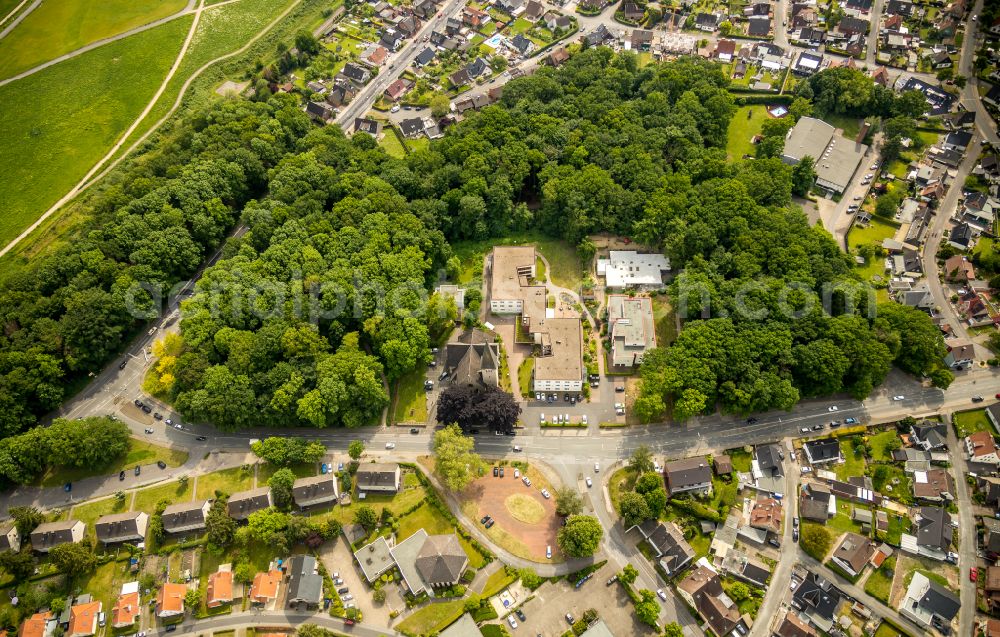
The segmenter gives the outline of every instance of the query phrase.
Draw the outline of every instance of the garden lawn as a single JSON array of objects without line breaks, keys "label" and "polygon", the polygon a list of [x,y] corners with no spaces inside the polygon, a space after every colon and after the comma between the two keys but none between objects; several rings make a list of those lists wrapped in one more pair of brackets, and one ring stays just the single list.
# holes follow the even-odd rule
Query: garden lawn
[{"label": "garden lawn", "polygon": [[[311,477],[318,474],[318,468],[316,464],[310,463],[297,463],[287,467],[294,474],[296,478]],[[257,473],[258,485],[264,486],[273,475],[277,471],[283,467],[267,463],[263,463],[258,465]]]},{"label": "garden lawn", "polygon": [[637,476],[636,471],[628,467],[624,467],[615,471],[610,478],[608,483],[609,487],[609,494],[613,510],[618,511],[620,498],[622,493],[633,490]]},{"label": "garden lawn", "polygon": [[423,385],[426,378],[424,369],[420,368],[404,376],[397,381],[395,389],[393,417],[393,423],[408,422],[416,422],[425,423],[428,418],[426,392]]},{"label": "garden lawn", "polygon": [[378,142],[390,157],[401,159],[407,155],[400,136],[395,133],[392,127],[385,129],[382,139]]},{"label": "garden lawn", "polygon": [[188,480],[182,487],[181,481],[174,481],[137,491],[134,498],[133,510],[146,512],[152,514],[160,501],[166,500],[172,503],[188,501],[192,496],[192,480]]},{"label": "garden lawn", "polygon": [[44,487],[52,487],[94,476],[105,476],[117,474],[123,470],[128,471],[139,465],[148,465],[162,460],[170,467],[176,467],[186,463],[189,454],[185,451],[166,448],[131,437],[129,444],[129,448],[125,455],[107,466],[99,469],[91,467],[57,468],[48,472],[42,479],[40,485]]},{"label": "garden lawn", "polygon": [[123,561],[112,561],[98,566],[85,581],[77,580],[75,589],[89,593],[93,599],[101,601],[106,612],[110,612],[118,596],[122,584],[135,578],[127,572],[128,560]]},{"label": "garden lawn", "polygon": [[498,593],[518,579],[517,575],[512,575],[508,574],[505,568],[500,568],[487,579],[480,597],[486,599]]},{"label": "garden lawn", "polygon": [[185,17],[125,39],[101,47],[0,88],[0,170],[0,241],[3,246],[19,234],[76,184],[107,151],[147,104],[176,56],[192,18]]},{"label": "garden lawn", "polygon": [[563,240],[549,237],[537,232],[516,233],[504,238],[475,241],[460,241],[452,244],[453,253],[460,258],[462,268],[459,283],[468,283],[476,277],[482,275],[483,257],[496,245],[516,245],[533,244],[549,263],[548,277],[555,285],[577,290],[585,274],[575,247]]},{"label": "garden lawn", "polygon": [[457,620],[464,613],[464,601],[459,599],[436,603],[432,603],[416,611],[397,624],[395,628],[406,635],[422,635],[435,634]]},{"label": "garden lawn", "polygon": [[730,458],[734,471],[747,473],[751,471],[752,465],[752,455],[740,449],[738,450],[732,450],[727,452]]},{"label": "garden lawn", "polygon": [[913,502],[911,479],[901,467],[891,464],[879,464],[874,466],[871,477],[876,492],[907,505]]},{"label": "garden lawn", "polygon": [[902,637],[903,634],[887,623],[883,621],[875,632],[873,637]]},{"label": "garden lawn", "polygon": [[[455,532],[455,528],[442,514],[437,508],[425,502],[419,508],[398,520],[397,542],[401,542],[422,528],[430,535],[441,535]],[[485,557],[477,550],[462,536],[458,535],[459,542],[469,558],[470,567],[479,569],[485,564]]]},{"label": "garden lawn", "polygon": [[407,139],[405,143],[406,148],[410,153],[420,150],[425,150],[429,148],[430,140],[424,137],[413,139]]},{"label": "garden lawn", "polygon": [[866,463],[863,454],[856,453],[853,443],[850,439],[843,439],[841,442],[841,452],[845,462],[836,465],[835,471],[839,480],[846,482],[849,477],[858,476],[864,476]]},{"label": "garden lawn", "polygon": [[88,533],[91,538],[95,537],[94,530],[94,524],[97,519],[105,515],[127,511],[130,499],[130,495],[126,493],[126,497],[120,505],[116,499],[112,497],[82,505],[75,506],[72,511],[72,518],[84,522],[88,528]]},{"label": "garden lawn", "polygon": [[[95,41],[112,36],[176,13],[185,7],[187,0],[105,0],[99,3],[88,0],[61,0],[54,2],[44,2],[22,20],[0,43],[0,78],[7,78]],[[5,16],[8,11],[3,11],[0,16]]]},{"label": "garden lawn", "polygon": [[893,575],[896,562],[895,556],[886,559],[880,568],[870,574],[865,583],[864,589],[866,593],[888,605],[893,581]]},{"label": "garden lawn", "polygon": [[[853,225],[848,233],[848,245],[853,253],[859,246],[868,244],[880,247],[883,239],[893,237],[898,229],[897,225],[874,216],[867,227],[863,228]],[[884,261],[881,257],[873,256],[865,266],[858,266],[859,273],[866,282],[870,282],[874,276],[885,276]]]},{"label": "garden lawn", "polygon": [[842,499],[837,499],[837,514],[828,520],[827,527],[836,533],[842,533],[849,532],[860,533],[861,529],[860,523],[853,521],[851,517],[852,504]]},{"label": "garden lawn", "polygon": [[738,160],[746,154],[753,155],[755,151],[755,147],[751,141],[754,136],[760,134],[763,123],[769,116],[764,105],[743,106],[737,110],[729,125],[728,133],[727,152],[730,160]]},{"label": "garden lawn", "polygon": [[953,419],[958,437],[963,438],[973,433],[981,431],[987,431],[994,435],[998,434],[986,415],[985,409],[979,409],[968,411],[955,413]]},{"label": "garden lawn", "polygon": [[887,448],[891,441],[898,439],[898,435],[894,428],[877,434],[870,437],[869,441],[872,451],[872,460],[878,462],[892,462],[891,451]]},{"label": "garden lawn", "polygon": [[842,129],[844,136],[851,140],[855,139],[860,131],[862,120],[857,118],[839,114],[828,114],[821,119],[837,128]]},{"label": "garden lawn", "polygon": [[531,29],[533,25],[530,21],[522,17],[518,17],[509,27],[512,35],[525,33]]},{"label": "garden lawn", "polygon": [[530,391],[532,386],[531,381],[534,365],[534,357],[528,357],[523,360],[518,369],[518,376],[520,391],[523,396],[529,396],[534,392]]},{"label": "garden lawn", "polygon": [[675,315],[671,306],[667,295],[663,294],[658,294],[651,297],[654,319],[656,343],[658,347],[665,347],[673,343],[677,336],[677,328]]},{"label": "garden lawn", "polygon": [[252,488],[253,482],[253,473],[244,471],[242,467],[234,467],[199,476],[197,477],[196,498],[200,500],[216,497],[216,492],[224,493],[228,495]]}]

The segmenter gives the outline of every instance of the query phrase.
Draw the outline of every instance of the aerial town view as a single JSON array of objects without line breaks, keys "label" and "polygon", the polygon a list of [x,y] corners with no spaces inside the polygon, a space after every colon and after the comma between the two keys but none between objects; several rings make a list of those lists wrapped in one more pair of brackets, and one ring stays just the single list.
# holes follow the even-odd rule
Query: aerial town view
[{"label": "aerial town view", "polygon": [[0,0],[0,637],[749,637],[1000,637],[1000,0]]}]

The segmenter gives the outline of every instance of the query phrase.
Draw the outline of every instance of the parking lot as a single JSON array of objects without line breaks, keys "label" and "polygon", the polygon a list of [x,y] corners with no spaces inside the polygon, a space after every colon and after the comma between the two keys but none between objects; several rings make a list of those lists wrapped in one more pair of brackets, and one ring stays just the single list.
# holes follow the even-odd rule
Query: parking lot
[{"label": "parking lot", "polygon": [[517,630],[525,629],[525,634],[539,634],[549,637],[561,635],[571,627],[564,615],[570,612],[577,621],[587,609],[594,608],[616,637],[656,635],[656,631],[636,620],[632,604],[622,586],[616,583],[607,587],[606,582],[617,570],[611,563],[601,569],[577,590],[572,583],[561,580],[554,584],[548,583],[536,590],[533,598],[521,607],[527,618]]},{"label": "parking lot", "polygon": [[355,565],[349,545],[344,538],[339,536],[335,541],[324,543],[320,557],[331,577],[337,572],[344,583],[336,588],[347,587],[354,599],[350,600],[355,603],[364,616],[366,622],[370,621],[378,625],[386,626],[390,625],[389,613],[394,608],[405,608],[398,594],[395,594],[393,589],[398,590],[398,585],[386,586],[387,599],[385,603],[377,604],[373,602],[371,589]]}]

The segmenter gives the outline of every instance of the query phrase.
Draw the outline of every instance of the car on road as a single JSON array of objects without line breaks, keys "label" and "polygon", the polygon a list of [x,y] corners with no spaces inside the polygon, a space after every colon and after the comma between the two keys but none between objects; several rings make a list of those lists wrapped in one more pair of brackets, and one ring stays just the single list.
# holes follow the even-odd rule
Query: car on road
[{"label": "car on road", "polygon": [[978,578],[978,568],[974,567],[971,567],[969,573],[969,578],[971,582],[976,582]]},{"label": "car on road", "polygon": [[810,428],[806,427],[802,427],[801,429],[800,427],[800,433],[808,434],[811,431]]},{"label": "car on road", "polygon": [[905,400],[905,396],[901,395],[896,395],[892,397],[893,402],[894,401],[900,401]]},{"label": "car on road", "polygon": [[173,426],[173,422],[171,419],[167,419],[164,421],[166,425],[171,426]]},{"label": "car on road", "polygon": [[322,463],[320,469],[322,475],[324,475],[328,473],[329,469],[329,467],[327,463]]},{"label": "car on road", "polygon": [[396,445],[395,444],[394,442],[388,442],[385,444],[385,448],[389,450],[390,450],[394,449]]},{"label": "car on road", "polygon": [[590,477],[587,477],[585,480],[586,484],[588,488],[592,487],[592,481]]},{"label": "car on road", "polygon": [[508,615],[507,620],[512,629],[516,629],[518,626],[517,622],[514,616],[515,615]]},{"label": "car on road", "polygon": [[119,366],[119,369],[122,370],[127,366],[128,360],[127,358],[121,362]]},{"label": "car on road", "polygon": [[977,396],[973,396],[971,400],[975,403],[982,402],[984,401],[984,398],[980,395],[975,395]]},{"label": "car on road", "polygon": [[443,381],[447,378],[449,374],[448,370],[444,370],[440,375],[439,377],[439,381]]},{"label": "car on road", "polygon": [[513,452],[521,452],[522,450],[521,446],[518,445],[514,445],[512,448]]},{"label": "car on road", "polygon": [[667,599],[666,593],[665,593],[663,589],[657,589],[656,593],[657,593],[658,598],[659,596],[661,600],[666,601]]},{"label": "car on road", "polygon": [[71,492],[72,490],[72,482],[68,482],[64,484],[63,488],[65,492]]},{"label": "car on road", "polygon": [[794,542],[798,542],[799,540],[799,530],[798,528],[794,528],[792,538]]},{"label": "car on road", "polygon": [[754,424],[758,422],[758,419],[754,417],[751,417],[746,419],[746,424]]},{"label": "car on road", "polygon": [[837,405],[833,405],[828,408],[828,412],[834,412],[838,411],[838,407]]},{"label": "car on road", "polygon": [[120,481],[124,481],[125,477],[125,471],[123,470],[121,470],[119,474],[119,479]]},{"label": "car on road", "polygon": [[137,465],[134,469],[134,474],[135,476],[139,476],[141,473],[141,466]]},{"label": "car on road", "polygon": [[814,431],[818,431],[823,430],[824,426],[822,423],[818,423],[814,425],[813,424],[812,430]]},{"label": "car on road", "polygon": [[613,584],[618,581],[618,576],[617,574],[612,576],[606,581],[606,585],[609,586]]},{"label": "car on road", "polygon": [[493,475],[494,477],[498,477],[499,473],[499,468],[495,466],[493,468]]},{"label": "car on road", "polygon": [[350,594],[347,594],[342,597],[343,602],[344,601],[349,601],[355,598]]},{"label": "car on road", "polygon": [[419,434],[419,429],[416,427],[411,427],[410,430],[410,434]]},{"label": "car on road", "polygon": [[173,426],[175,429],[182,430],[182,425],[179,423],[175,423]]},{"label": "car on road", "polygon": [[196,439],[198,441],[207,441],[207,437],[205,436],[197,436]]},{"label": "car on road", "polygon": [[157,465],[161,470],[165,470],[167,467],[166,463],[164,461],[160,460],[161,461],[157,461]]},{"label": "car on road", "polygon": [[849,425],[858,424],[858,420],[854,418],[846,418],[844,422],[845,424]]},{"label": "car on road", "polygon": [[565,616],[566,621],[571,625],[575,623],[575,619],[573,615],[570,613],[566,613]]},{"label": "car on road", "polygon": [[599,463],[597,462],[595,462],[594,467],[594,472],[597,473],[599,472],[600,468]]},{"label": "car on road", "polygon": [[147,428],[144,430],[146,434],[153,434],[154,432],[154,430],[150,428]]}]

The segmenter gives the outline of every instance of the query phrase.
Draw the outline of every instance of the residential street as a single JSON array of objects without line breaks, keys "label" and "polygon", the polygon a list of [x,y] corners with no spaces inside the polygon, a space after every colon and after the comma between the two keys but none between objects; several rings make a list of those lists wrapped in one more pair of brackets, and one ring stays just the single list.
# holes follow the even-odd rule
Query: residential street
[{"label": "residential street", "polygon": [[959,549],[959,575],[960,589],[959,635],[973,635],[976,606],[976,584],[969,579],[968,574],[970,568],[976,566],[977,554],[977,532],[970,489],[965,479],[968,474],[965,446],[957,437],[952,423],[952,414],[941,414],[948,425],[948,447],[955,480],[956,491],[955,495],[958,509]]}]

